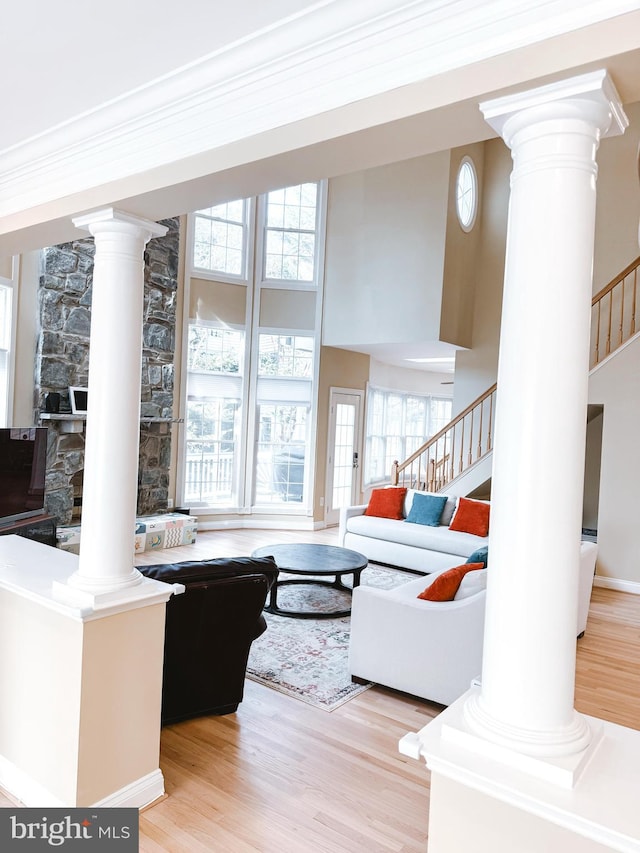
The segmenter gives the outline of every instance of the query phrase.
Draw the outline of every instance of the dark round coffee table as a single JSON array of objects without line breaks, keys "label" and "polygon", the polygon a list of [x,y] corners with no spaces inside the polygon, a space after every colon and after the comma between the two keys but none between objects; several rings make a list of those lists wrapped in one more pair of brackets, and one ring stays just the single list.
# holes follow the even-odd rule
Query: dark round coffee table
[{"label": "dark round coffee table", "polygon": [[[252,557],[273,556],[279,569],[290,574],[304,576],[300,578],[279,580],[271,587],[269,602],[264,609],[269,613],[297,618],[336,618],[350,615],[350,608],[332,611],[297,611],[282,609],[278,606],[277,600],[278,588],[286,585],[305,584],[314,584],[352,593],[352,588],[344,585],[341,580],[344,575],[353,575],[353,589],[359,585],[361,572],[368,564],[367,557],[355,551],[336,546],[306,543],[300,544],[278,544],[259,548],[253,552]],[[325,580],[322,576],[333,576],[333,580]]]}]

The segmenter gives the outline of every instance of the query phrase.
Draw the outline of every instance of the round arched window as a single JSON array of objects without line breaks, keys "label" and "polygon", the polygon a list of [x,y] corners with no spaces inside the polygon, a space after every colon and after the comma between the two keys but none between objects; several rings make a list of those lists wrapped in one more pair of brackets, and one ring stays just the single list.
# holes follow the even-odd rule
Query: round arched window
[{"label": "round arched window", "polygon": [[478,183],[475,167],[470,157],[464,156],[460,164],[456,182],[456,209],[459,222],[464,231],[469,232],[475,223],[478,203]]}]

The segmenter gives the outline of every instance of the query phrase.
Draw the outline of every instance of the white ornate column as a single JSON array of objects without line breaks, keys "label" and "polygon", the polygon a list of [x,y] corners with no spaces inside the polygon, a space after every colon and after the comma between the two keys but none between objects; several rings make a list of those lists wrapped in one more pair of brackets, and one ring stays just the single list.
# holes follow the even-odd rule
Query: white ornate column
[{"label": "white ornate column", "polygon": [[574,755],[588,746],[591,736],[586,720],[574,710],[577,589],[582,506],[597,167],[595,157],[601,136],[623,133],[627,123],[618,95],[605,70],[481,104],[486,120],[502,135],[513,156],[498,377],[499,399],[496,412],[490,543],[491,553],[481,689],[467,700],[464,717],[472,730],[490,742],[526,755],[542,758]]},{"label": "white ornate column", "polygon": [[71,585],[98,594],[138,585],[142,578],[133,565],[137,488],[143,318],[144,249],[150,238],[164,235],[168,229],[155,223],[109,208],[73,219],[75,226],[88,230],[95,238],[95,248],[90,339],[90,354],[80,555],[78,571],[68,580]]}]

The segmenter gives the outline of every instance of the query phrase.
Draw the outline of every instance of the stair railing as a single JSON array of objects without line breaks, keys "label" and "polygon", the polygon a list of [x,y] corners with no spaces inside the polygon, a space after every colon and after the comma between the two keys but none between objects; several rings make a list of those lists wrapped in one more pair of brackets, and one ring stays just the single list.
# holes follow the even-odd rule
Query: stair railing
[{"label": "stair railing", "polygon": [[636,315],[638,280],[638,267],[640,267],[640,257],[638,257],[607,285],[592,298],[590,370],[596,366],[633,336],[637,332]]},{"label": "stair railing", "polygon": [[477,462],[492,449],[492,442],[497,384],[494,384],[443,428],[426,442],[402,463],[395,461],[392,466],[391,483],[396,486],[400,485],[436,492]]},{"label": "stair railing", "polygon": [[[426,442],[402,463],[395,461],[392,466],[391,484],[437,491],[477,462],[492,449],[492,433],[497,385],[495,384],[458,415],[446,426]],[[639,256],[592,298],[590,370],[595,367],[629,340],[639,331],[636,321],[640,260]]]}]

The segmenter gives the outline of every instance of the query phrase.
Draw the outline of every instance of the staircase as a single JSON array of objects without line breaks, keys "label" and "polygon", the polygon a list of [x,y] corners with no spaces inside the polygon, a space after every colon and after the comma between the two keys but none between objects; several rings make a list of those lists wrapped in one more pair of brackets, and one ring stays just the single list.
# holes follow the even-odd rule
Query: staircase
[{"label": "staircase", "polygon": [[[468,494],[490,481],[494,418],[497,388],[494,384],[442,429],[402,462],[393,462],[390,484],[431,491],[449,491],[455,485],[457,493]],[[590,374],[618,351],[640,335],[636,328],[636,310],[640,257],[638,257],[592,298]]]}]

